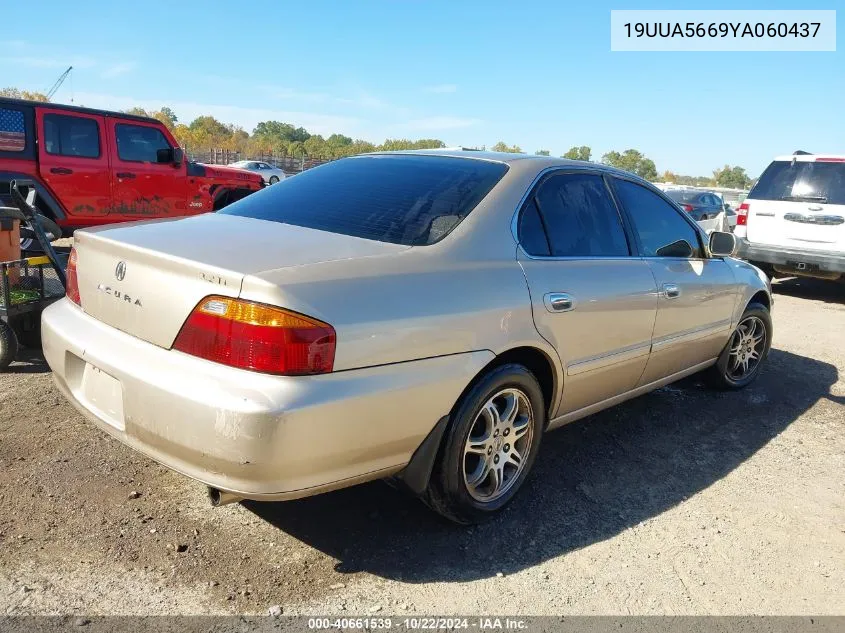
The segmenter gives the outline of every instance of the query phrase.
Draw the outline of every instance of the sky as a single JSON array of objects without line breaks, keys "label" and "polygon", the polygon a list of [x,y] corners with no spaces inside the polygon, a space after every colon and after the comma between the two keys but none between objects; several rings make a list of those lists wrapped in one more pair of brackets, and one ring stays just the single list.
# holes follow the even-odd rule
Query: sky
[{"label": "sky", "polygon": [[[0,43],[0,85],[45,92],[69,64],[75,68],[53,100],[106,109],[171,107],[183,123],[203,113],[250,130],[261,120],[281,120],[327,136],[335,132],[378,143],[387,138],[440,138],[449,146],[490,146],[501,140],[529,152],[545,149],[558,156],[572,146],[590,145],[595,160],[609,150],[639,149],[662,170],[688,175],[706,175],[726,164],[743,166],[753,178],[776,156],[798,150],[845,153],[845,43],[840,35],[837,52],[610,52],[610,9],[732,9],[733,2],[617,2],[449,1],[336,1],[162,2],[147,0],[135,10],[121,2],[38,0],[38,14],[17,22]],[[837,31],[845,34],[845,7],[840,1],[816,0],[811,9],[837,9]],[[742,9],[802,9],[804,2],[743,2]]]}]

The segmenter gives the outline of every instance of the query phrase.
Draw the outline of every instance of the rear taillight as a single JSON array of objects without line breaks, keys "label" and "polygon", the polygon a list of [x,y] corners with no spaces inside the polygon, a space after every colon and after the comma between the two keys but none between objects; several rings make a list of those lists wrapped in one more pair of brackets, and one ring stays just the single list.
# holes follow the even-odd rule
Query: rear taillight
[{"label": "rear taillight", "polygon": [[818,157],[814,159],[814,162],[845,162],[845,157]]},{"label": "rear taillight", "polygon": [[688,204],[684,204],[683,206],[682,204],[683,209],[688,213],[693,211],[693,206]]},{"label": "rear taillight", "polygon": [[72,248],[69,255],[66,271],[66,295],[68,299],[76,304],[81,306],[81,302],[78,284],[77,273],[77,254],[74,247]]},{"label": "rear taillight", "polygon": [[737,226],[747,226],[747,218],[749,210],[749,204],[745,202],[742,202],[736,211],[737,217]]},{"label": "rear taillight", "polygon": [[204,298],[190,315],[177,336],[173,348],[184,353],[233,367],[278,375],[302,375],[327,373],[332,371],[336,344],[336,332],[330,325],[309,317],[282,309],[248,301],[218,296]]}]

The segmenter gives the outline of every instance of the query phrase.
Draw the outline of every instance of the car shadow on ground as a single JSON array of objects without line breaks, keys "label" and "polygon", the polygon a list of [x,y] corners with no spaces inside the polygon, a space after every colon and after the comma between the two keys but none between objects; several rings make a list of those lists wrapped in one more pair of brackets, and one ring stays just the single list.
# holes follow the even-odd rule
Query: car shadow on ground
[{"label": "car shadow on ground", "polygon": [[782,278],[771,285],[774,295],[785,295],[797,298],[821,301],[845,305],[845,283],[808,278],[796,278]]},{"label": "car shadow on ground", "polygon": [[24,348],[20,348],[13,363],[6,368],[3,372],[9,374],[48,373],[50,369],[44,358],[43,354],[40,349]]},{"label": "car shadow on ground", "polygon": [[826,399],[845,405],[845,398],[829,393],[839,376],[835,366],[779,350],[772,350],[766,367],[753,385],[740,392],[712,392],[695,376],[546,434],[532,477],[503,514],[487,524],[470,528],[452,525],[437,517],[418,501],[382,483],[376,482],[306,499],[283,503],[244,503],[248,509],[290,535],[338,560],[335,567],[340,573],[368,572],[381,577],[415,583],[438,581],[466,581],[514,572],[609,538],[630,527],[670,509],[714,483],[748,459],[816,403]]}]

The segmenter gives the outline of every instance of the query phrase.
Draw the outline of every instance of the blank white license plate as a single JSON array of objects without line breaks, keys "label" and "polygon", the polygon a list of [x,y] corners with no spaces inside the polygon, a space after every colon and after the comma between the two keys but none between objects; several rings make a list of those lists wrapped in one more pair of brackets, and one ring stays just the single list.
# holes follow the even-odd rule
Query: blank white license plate
[{"label": "blank white license plate", "polygon": [[87,362],[84,369],[82,384],[82,397],[90,409],[103,420],[121,431],[125,429],[122,387],[120,381]]}]

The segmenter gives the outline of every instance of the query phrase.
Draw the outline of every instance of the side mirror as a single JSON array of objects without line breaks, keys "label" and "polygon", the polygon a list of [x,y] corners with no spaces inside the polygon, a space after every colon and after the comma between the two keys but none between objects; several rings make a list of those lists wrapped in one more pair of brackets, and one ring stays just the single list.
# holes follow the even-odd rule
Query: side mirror
[{"label": "side mirror", "polygon": [[156,162],[159,164],[173,164],[174,166],[178,166],[184,161],[184,153],[182,149],[177,147],[178,148],[168,148],[158,149],[156,155]]},{"label": "side mirror", "polygon": [[685,240],[681,239],[660,248],[656,252],[657,257],[669,257],[688,258],[692,256],[694,251],[691,245]]},{"label": "side mirror", "polygon": [[738,243],[734,234],[728,232],[714,231],[710,233],[709,244],[709,248],[712,255],[718,257],[729,256],[733,256],[737,250]]}]

